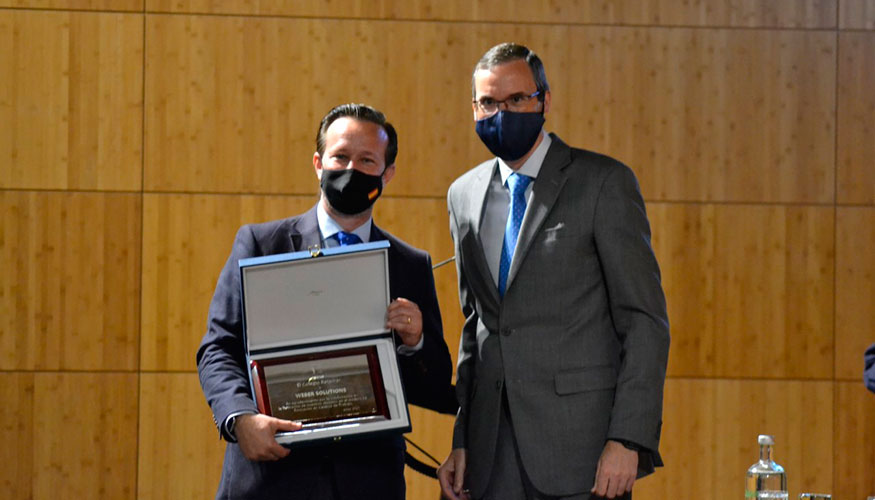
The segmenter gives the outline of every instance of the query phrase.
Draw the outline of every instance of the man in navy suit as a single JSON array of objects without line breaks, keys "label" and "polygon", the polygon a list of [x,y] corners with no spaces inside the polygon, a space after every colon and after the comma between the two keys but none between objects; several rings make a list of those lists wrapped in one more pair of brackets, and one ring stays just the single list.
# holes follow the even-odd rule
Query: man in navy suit
[{"label": "man in navy suit", "polygon": [[302,215],[260,224],[245,225],[239,229],[229,258],[221,273],[209,311],[208,328],[196,356],[201,384],[222,438],[228,442],[217,498],[302,499],[403,499],[405,495],[404,468],[404,445],[401,436],[365,439],[349,443],[290,449],[276,443],[275,433],[300,429],[299,423],[259,414],[251,397],[243,336],[238,259],[304,250],[316,245],[323,247],[387,239],[390,243],[388,252],[391,301],[386,314],[386,328],[396,331],[397,356],[408,402],[444,412],[454,405],[451,386],[452,363],[442,332],[442,326],[429,255],[384,232],[373,223],[372,206],[394,174],[398,140],[394,129],[381,112],[364,105],[348,104],[333,108],[321,121],[313,163],[322,190],[318,204]]}]

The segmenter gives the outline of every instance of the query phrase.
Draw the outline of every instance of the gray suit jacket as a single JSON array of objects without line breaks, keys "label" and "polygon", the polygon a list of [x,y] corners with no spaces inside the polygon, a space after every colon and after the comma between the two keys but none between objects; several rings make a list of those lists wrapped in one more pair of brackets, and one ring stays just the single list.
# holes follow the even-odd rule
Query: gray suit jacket
[{"label": "gray suit jacket", "polygon": [[480,224],[486,193],[498,167],[495,159],[481,164],[457,179],[449,189],[448,202],[452,237],[455,241],[461,305],[466,318],[461,338],[457,376],[457,395],[461,406],[454,429],[453,446],[468,450],[466,483],[476,498],[484,493],[491,471],[502,395],[505,391],[523,466],[536,489],[551,495],[569,495],[588,491],[593,486],[597,462],[607,439],[627,440],[647,448],[641,455],[639,476],[652,472],[654,465],[662,465],[658,452],[664,383],[669,345],[669,328],[659,269],[650,244],[650,230],[637,180],[628,167],[606,156],[568,147],[555,135],[533,188],[503,300],[499,296],[489,269],[480,238]]}]

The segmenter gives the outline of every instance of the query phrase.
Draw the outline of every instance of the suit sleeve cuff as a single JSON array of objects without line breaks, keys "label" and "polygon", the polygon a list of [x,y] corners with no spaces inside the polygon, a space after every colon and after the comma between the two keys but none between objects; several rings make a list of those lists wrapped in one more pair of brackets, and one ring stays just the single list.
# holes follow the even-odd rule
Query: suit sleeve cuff
[{"label": "suit sleeve cuff", "polygon": [[409,346],[405,344],[399,344],[396,348],[397,354],[404,356],[411,356],[415,354],[420,351],[423,347],[425,340],[425,335],[424,332],[419,341],[415,346]]},{"label": "suit sleeve cuff", "polygon": [[626,448],[633,451],[640,452],[645,451],[649,451],[647,448],[639,444],[629,440],[616,438],[609,438],[609,440],[617,442],[621,444]]},{"label": "suit sleeve cuff", "polygon": [[227,441],[227,442],[236,443],[237,441],[235,430],[236,418],[241,415],[254,414],[256,413],[249,411],[239,411],[231,414],[225,419],[220,428],[221,437]]}]

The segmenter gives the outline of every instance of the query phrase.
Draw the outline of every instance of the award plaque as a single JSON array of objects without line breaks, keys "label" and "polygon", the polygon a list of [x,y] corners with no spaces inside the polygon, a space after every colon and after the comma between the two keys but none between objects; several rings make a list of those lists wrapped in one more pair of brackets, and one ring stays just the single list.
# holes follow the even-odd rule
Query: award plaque
[{"label": "award plaque", "polygon": [[261,362],[252,361],[253,378],[259,382],[255,388],[259,412],[276,417],[301,423],[305,426],[320,423],[364,421],[374,419],[387,419],[389,415],[376,347],[368,346],[358,348],[275,358]]},{"label": "award plaque", "polygon": [[331,443],[344,439],[370,437],[378,434],[407,432],[411,429],[392,330],[385,329],[385,315],[389,302],[388,241],[376,242],[243,259],[238,262],[240,270],[245,342],[252,394],[259,412],[279,418],[302,423],[303,429],[276,433],[276,442],[288,446]]}]

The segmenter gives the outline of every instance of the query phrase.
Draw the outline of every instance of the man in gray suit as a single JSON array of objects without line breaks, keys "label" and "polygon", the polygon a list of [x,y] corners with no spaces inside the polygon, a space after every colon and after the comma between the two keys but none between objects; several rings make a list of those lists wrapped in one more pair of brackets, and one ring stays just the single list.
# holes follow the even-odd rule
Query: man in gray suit
[{"label": "man in gray suit", "polygon": [[501,44],[487,51],[473,72],[473,107],[476,133],[497,158],[484,162],[457,179],[449,189],[448,202],[451,231],[455,245],[461,305],[466,318],[461,338],[456,385],[460,405],[453,436],[453,450],[438,473],[446,497],[504,500],[630,498],[634,480],[663,465],[658,451],[664,383],[669,345],[669,328],[659,269],[650,244],[650,229],[637,181],[630,168],[607,156],[566,146],[556,135],[544,133],[543,124],[552,100],[542,62],[531,50],[517,44]]}]

